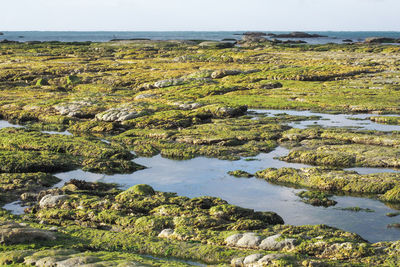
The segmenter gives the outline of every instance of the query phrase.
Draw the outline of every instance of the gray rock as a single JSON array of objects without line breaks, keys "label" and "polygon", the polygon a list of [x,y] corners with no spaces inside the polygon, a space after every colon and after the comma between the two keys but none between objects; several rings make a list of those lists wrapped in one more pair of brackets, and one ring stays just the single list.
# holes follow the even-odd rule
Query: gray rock
[{"label": "gray rock", "polygon": [[228,246],[236,246],[238,241],[243,237],[243,234],[235,234],[233,235],[232,235],[226,238],[225,241]]},{"label": "gray rock", "polygon": [[235,43],[236,42],[223,42],[211,41],[207,41],[199,44],[199,47],[204,48],[230,48],[234,47]]},{"label": "gray rock", "polygon": [[262,241],[259,247],[261,248],[259,249],[274,251],[280,250],[284,248],[291,249],[295,247],[295,239],[286,239],[278,241],[278,238],[279,240],[281,236],[282,235],[278,234],[266,238],[263,240]]},{"label": "gray rock", "polygon": [[174,232],[174,230],[172,229],[165,229],[163,230],[162,230],[158,236],[160,238],[167,238],[171,236]]},{"label": "gray rock", "polygon": [[246,233],[237,241],[236,245],[237,247],[248,248],[258,248],[259,245],[262,239],[257,235],[254,233]]},{"label": "gray rock", "polygon": [[[36,260],[34,259],[35,258],[31,259],[31,265],[35,264],[33,265],[40,267],[49,267],[58,266],[57,263],[58,262],[64,260],[68,258],[68,256],[50,256],[48,257],[44,257]],[[24,263],[27,264],[29,263],[29,260],[28,260]]]},{"label": "gray rock", "polygon": [[251,264],[256,262],[264,256],[261,254],[253,254],[251,255],[250,255],[246,257],[245,258],[243,262],[243,264],[248,265],[246,264]]},{"label": "gray rock", "polygon": [[258,261],[259,264],[270,264],[273,260],[277,260],[285,256],[285,254],[270,254],[266,255],[260,259]]},{"label": "gray rock", "polygon": [[212,71],[211,78],[216,79],[221,78],[232,75],[237,75],[243,73],[242,71],[238,70],[217,70],[213,72]]},{"label": "gray rock", "polygon": [[233,258],[231,261],[231,266],[236,267],[241,267],[243,266],[243,262],[245,258],[243,257],[239,257],[241,258]]},{"label": "gray rock", "polygon": [[101,113],[100,113],[95,116],[96,120],[109,122],[113,122],[115,121],[119,122],[136,118],[144,115],[146,113],[143,111],[138,111],[132,110],[128,108],[113,108]]},{"label": "gray rock", "polygon": [[13,244],[18,244],[32,242],[36,240],[56,240],[55,234],[49,231],[40,229],[33,228],[23,225],[12,222],[7,222],[5,223],[1,223],[0,228],[0,244],[10,245]]},{"label": "gray rock", "polygon": [[40,200],[39,204],[40,208],[49,208],[57,206],[65,200],[69,198],[69,196],[65,195],[52,195],[48,194],[50,195],[46,195]]},{"label": "gray rock", "polygon": [[140,94],[138,95],[133,99],[137,100],[149,98],[155,98],[159,97],[155,94]]},{"label": "gray rock", "polygon": [[246,35],[242,37],[242,41],[247,42],[258,43],[262,43],[267,41],[267,39],[266,38],[261,36]]},{"label": "gray rock", "polygon": [[60,114],[60,115],[72,117],[80,117],[84,115],[84,112],[81,110],[85,107],[93,105],[93,102],[87,101],[74,101],[76,102],[66,103],[54,106],[54,110],[55,108]]},{"label": "gray rock", "polygon": [[170,79],[158,81],[154,83],[154,87],[157,88],[163,88],[172,86],[181,85],[185,83],[185,79],[181,78],[176,78],[178,79]]},{"label": "gray rock", "polygon": [[98,262],[99,260],[99,258],[91,256],[82,256],[78,257],[75,257],[71,258],[61,261],[57,262],[56,266],[59,267],[64,267],[79,266],[90,263]]},{"label": "gray rock", "polygon": [[399,41],[395,39],[394,38],[380,37],[379,37],[370,37],[365,39],[365,43],[396,43]]},{"label": "gray rock", "polygon": [[178,102],[173,104],[177,106],[181,109],[186,110],[191,110],[199,108],[203,106],[203,104],[194,102],[192,103],[182,103]]}]

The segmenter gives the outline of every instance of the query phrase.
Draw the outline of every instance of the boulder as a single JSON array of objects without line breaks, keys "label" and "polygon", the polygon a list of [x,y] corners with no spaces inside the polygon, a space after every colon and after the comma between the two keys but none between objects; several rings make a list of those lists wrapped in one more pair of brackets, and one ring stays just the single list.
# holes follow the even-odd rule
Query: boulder
[{"label": "boulder", "polygon": [[243,257],[239,257],[241,258],[233,258],[231,261],[231,266],[236,267],[242,267],[243,265],[244,260],[245,258]]},{"label": "boulder", "polygon": [[267,34],[263,32],[246,32],[244,33],[243,34],[243,35],[248,36],[266,36]]},{"label": "boulder", "polygon": [[33,242],[39,240],[55,240],[56,238],[54,233],[46,230],[38,229],[29,227],[25,225],[12,222],[7,222],[3,223],[0,223],[0,244],[10,245],[15,244],[28,243]]},{"label": "boulder", "polygon": [[365,39],[365,43],[397,43],[398,41],[398,40],[394,38],[380,37],[370,37]]},{"label": "boulder", "polygon": [[256,262],[260,259],[264,257],[263,256],[262,254],[253,254],[251,255],[250,255],[244,258],[243,263],[243,264],[248,265],[246,264],[251,264]]},{"label": "boulder", "polygon": [[277,240],[281,238],[281,235],[279,234],[265,238],[264,241],[263,239],[259,247],[264,250],[274,251],[281,250],[284,248],[291,249],[295,247],[295,239],[284,239],[279,241]]},{"label": "boulder", "polygon": [[172,79],[162,80],[155,82],[153,86],[156,88],[163,88],[173,86],[181,85],[185,83],[185,79],[181,78],[175,78],[177,79]]},{"label": "boulder", "polygon": [[128,108],[112,108],[96,115],[95,118],[96,120],[110,122],[115,122],[113,121],[120,122],[136,118],[144,115],[147,113],[144,111],[140,111],[132,110]]},{"label": "boulder", "polygon": [[226,245],[231,246],[236,246],[237,242],[243,237],[243,234],[235,234],[230,236],[225,239]]},{"label": "boulder", "polygon": [[262,238],[256,234],[254,233],[246,233],[237,241],[236,245],[237,247],[248,248],[258,248],[258,247],[261,242]]},{"label": "boulder", "polygon": [[311,34],[304,32],[292,32],[288,34],[277,34],[269,33],[268,36],[278,38],[311,38],[328,37],[326,36],[321,35],[317,34]]},{"label": "boulder", "polygon": [[199,45],[199,47],[204,48],[216,48],[221,49],[226,48],[230,48],[234,47],[235,43],[236,42],[226,42],[208,41],[204,41],[206,42],[201,42]]},{"label": "boulder", "polygon": [[71,117],[81,117],[85,115],[83,111],[81,110],[84,108],[93,105],[93,103],[88,101],[74,101],[76,102],[66,103],[54,106],[54,110],[55,108],[60,114],[61,115]]},{"label": "boulder", "polygon": [[242,71],[238,70],[216,70],[211,74],[211,78],[216,79],[217,79],[232,75],[237,75],[243,73]]},{"label": "boulder", "polygon": [[270,254],[266,255],[260,259],[259,258],[258,263],[262,265],[262,266],[266,265],[271,264],[271,263],[273,260],[277,260],[285,256],[285,254]]},{"label": "boulder", "polygon": [[55,195],[47,194],[49,195],[45,195],[40,201],[39,204],[40,208],[51,208],[57,206],[65,200],[69,198],[69,196],[65,195]]},{"label": "boulder", "polygon": [[159,97],[155,94],[140,94],[138,95],[133,99],[137,100],[151,98],[155,98]]},{"label": "boulder", "polygon": [[268,40],[264,37],[251,35],[245,35],[242,37],[242,41],[245,42],[249,42],[260,43],[265,42]]}]

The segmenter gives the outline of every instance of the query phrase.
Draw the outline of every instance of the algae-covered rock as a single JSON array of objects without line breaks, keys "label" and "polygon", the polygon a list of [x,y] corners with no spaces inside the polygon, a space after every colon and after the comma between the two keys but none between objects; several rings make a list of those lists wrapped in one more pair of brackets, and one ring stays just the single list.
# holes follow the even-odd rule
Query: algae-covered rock
[{"label": "algae-covered rock", "polygon": [[40,229],[33,228],[20,224],[12,222],[4,222],[0,224],[0,243],[6,245],[26,243],[31,243],[36,241],[45,240],[55,240],[56,238],[55,234],[52,232]]},{"label": "algae-covered rock", "polygon": [[294,249],[296,240],[294,239],[282,239],[280,233],[276,235],[267,237],[268,238],[263,239],[259,246],[260,249],[272,251],[281,250],[285,248],[286,249]]},{"label": "algae-covered rock", "polygon": [[250,178],[254,176],[254,175],[242,170],[236,170],[234,171],[229,171],[228,174],[232,176],[237,177]]},{"label": "algae-covered rock", "polygon": [[61,204],[64,200],[68,199],[68,196],[66,195],[46,195],[40,200],[39,205],[42,208],[49,208],[54,207]]},{"label": "algae-covered rock", "polygon": [[141,195],[150,196],[154,195],[155,193],[154,189],[150,186],[145,184],[139,184],[137,185],[136,185],[127,190],[127,192],[131,192],[135,194]]}]

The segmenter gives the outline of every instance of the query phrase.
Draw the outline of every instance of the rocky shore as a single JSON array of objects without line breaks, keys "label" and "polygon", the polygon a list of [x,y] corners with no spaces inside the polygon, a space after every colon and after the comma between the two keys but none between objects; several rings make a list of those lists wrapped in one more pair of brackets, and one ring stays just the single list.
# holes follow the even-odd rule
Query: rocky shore
[{"label": "rocky shore", "polygon": [[261,33],[247,33],[238,45],[234,42],[122,40],[105,43],[70,43],[52,42],[30,43],[1,42],[0,47],[0,118],[20,126],[0,129],[0,199],[1,206],[18,200],[25,208],[24,214],[14,215],[4,209],[0,209],[0,265],[29,266],[189,266],[195,264],[243,266],[395,266],[400,258],[399,241],[371,243],[356,234],[324,225],[310,225],[296,226],[285,224],[279,210],[259,211],[231,204],[215,196],[186,197],[172,192],[161,192],[146,183],[124,188],[116,184],[84,181],[80,176],[61,184],[55,173],[78,170],[107,175],[133,173],[148,167],[137,164],[137,157],[160,155],[168,159],[181,160],[203,157],[233,160],[269,152],[281,145],[291,150],[280,161],[310,164],[308,168],[272,168],[268,166],[257,172],[232,169],[229,174],[247,181],[252,180],[305,189],[298,193],[298,199],[312,208],[335,206],[334,196],[342,193],[377,199],[396,209],[400,200],[400,178],[398,172],[363,174],[343,169],[353,167],[399,168],[399,132],[369,131],[357,129],[312,127],[304,129],[293,128],[298,122],[319,120],[316,116],[299,116],[284,114],[273,116],[255,115],[250,109],[291,109],[338,113],[371,113],[368,121],[398,125],[400,90],[400,46],[369,43],[315,45],[269,41]]}]

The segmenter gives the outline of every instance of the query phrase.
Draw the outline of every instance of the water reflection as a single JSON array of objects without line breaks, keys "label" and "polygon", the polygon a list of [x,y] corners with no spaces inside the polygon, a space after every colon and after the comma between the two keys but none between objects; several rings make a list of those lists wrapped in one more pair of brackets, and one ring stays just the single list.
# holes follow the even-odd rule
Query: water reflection
[{"label": "water reflection", "polygon": [[206,195],[220,197],[233,204],[261,211],[274,211],[283,217],[286,223],[295,225],[316,224],[325,224],[356,233],[373,242],[387,240],[400,240],[400,231],[396,229],[388,229],[387,224],[397,222],[396,218],[389,218],[384,214],[395,211],[383,203],[373,199],[345,196],[336,196],[332,198],[338,202],[337,207],[357,206],[376,210],[372,213],[344,211],[332,208],[315,207],[302,203],[295,194],[301,190],[271,184],[256,178],[235,178],[226,173],[232,170],[241,169],[252,173],[270,167],[307,167],[307,165],[282,162],[273,158],[288,153],[286,149],[281,147],[272,152],[260,154],[251,161],[244,159],[237,161],[228,161],[201,157],[189,160],[180,161],[163,158],[159,155],[149,158],[139,158],[134,161],[149,168],[131,174],[107,176],[89,173],[78,170],[55,175],[65,181],[72,178],[106,182],[118,183],[125,189],[136,184],[144,183],[149,184],[157,190],[164,191],[176,192],[180,195],[195,197]]}]

